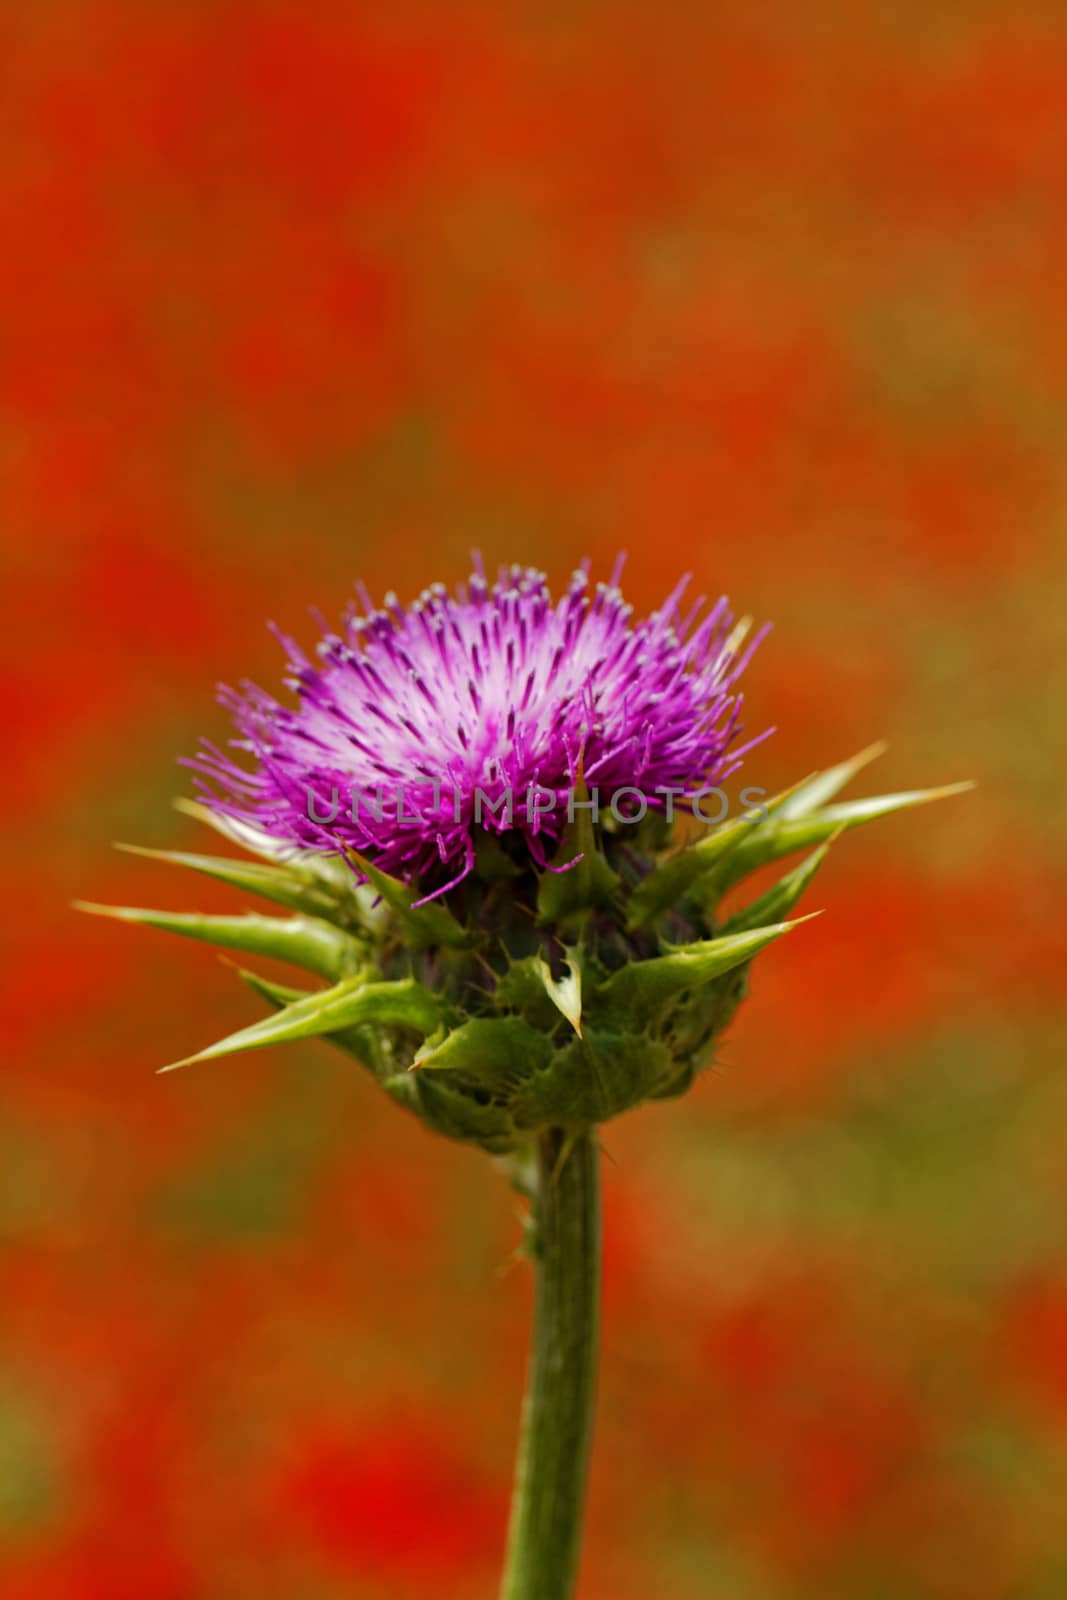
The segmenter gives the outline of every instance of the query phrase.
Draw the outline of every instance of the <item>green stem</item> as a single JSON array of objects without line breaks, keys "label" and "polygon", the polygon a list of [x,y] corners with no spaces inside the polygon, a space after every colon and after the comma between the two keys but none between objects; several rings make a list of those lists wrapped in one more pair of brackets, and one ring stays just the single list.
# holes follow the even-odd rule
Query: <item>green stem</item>
[{"label": "green stem", "polygon": [[573,1137],[552,1129],[539,1139],[535,1205],[536,1285],[533,1332],[501,1600],[569,1600],[577,1573],[596,1384],[600,1257],[599,1154],[594,1129]]}]

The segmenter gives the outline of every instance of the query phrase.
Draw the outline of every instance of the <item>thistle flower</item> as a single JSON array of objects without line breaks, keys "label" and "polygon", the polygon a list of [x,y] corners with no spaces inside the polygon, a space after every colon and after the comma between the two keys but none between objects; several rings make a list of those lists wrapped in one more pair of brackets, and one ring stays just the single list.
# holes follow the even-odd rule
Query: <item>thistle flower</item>
[{"label": "thistle flower", "polygon": [[[634,623],[614,578],[588,596],[585,567],[555,603],[541,573],[511,567],[491,588],[481,569],[452,597],[438,584],[406,610],[391,596],[323,638],[317,667],[284,637],[297,704],[290,708],[254,686],[227,695],[245,764],[209,745],[194,760],[204,802],[181,805],[259,859],[142,850],[285,907],[290,916],[217,916],[92,906],[83,908],[296,965],[317,985],[286,986],[247,970],[240,975],[270,1009],[267,1016],[186,1060],[199,1060],[318,1035],[363,1063],[386,1092],[437,1132],[507,1158],[514,1183],[529,1195],[538,1283],[533,1344],[503,1596],[508,1600],[567,1600],[576,1568],[595,1371],[599,1242],[597,1125],[641,1103],[687,1091],[743,997],[753,957],[797,924],[787,920],[838,834],[869,819],[946,795],[968,785],[840,803],[834,797],[881,747],[810,776],[790,790],[672,844],[672,808],[693,808],[741,762],[739,677],[750,655],[724,604],[682,612],[682,584],[650,618]],[[739,909],[724,909],[724,897],[758,868],[804,849],[811,852],[776,884]],[[639,815],[615,805],[626,790],[643,802]]]},{"label": "thistle flower", "polygon": [[280,634],[298,707],[289,708],[255,685],[221,692],[241,737],[232,744],[255,760],[252,770],[209,743],[191,763],[208,806],[277,840],[328,853],[366,852],[381,870],[424,883],[427,899],[447,891],[474,869],[478,833],[517,835],[538,867],[560,834],[580,773],[607,808],[623,790],[637,788],[646,805],[661,812],[691,806],[694,794],[722,783],[740,765],[738,679],[761,634],[741,653],[748,623],[735,627],[724,599],[704,613],[703,600],[683,611],[684,579],[655,613],[634,625],[618,584],[621,559],[609,582],[588,593],[589,562],[582,564],[560,601],[554,603],[544,573],[515,566],[503,568],[491,588],[481,564],[453,597],[438,583],[405,609],[391,593],[378,610],[362,590],[363,609],[350,610],[339,633],[325,633],[315,665],[291,638]]},{"label": "thistle flower", "polygon": [[[368,601],[320,645],[316,666],[284,635],[296,705],[284,705],[254,685],[223,693],[236,721],[243,764],[211,745],[194,758],[202,802],[182,805],[261,859],[153,852],[284,906],[295,916],[204,916],[123,908],[88,908],[298,965],[328,985],[317,989],[282,987],[249,971],[241,975],[275,1012],[187,1060],[199,1060],[307,1036],[325,1036],[368,1066],[385,1090],[437,1132],[522,1159],[547,1129],[586,1130],[644,1101],[688,1089],[743,996],[753,956],[793,927],[788,918],[839,831],[950,791],[933,789],[835,805],[834,797],[879,746],[672,846],[672,809],[700,808],[700,796],[732,774],[751,745],[739,745],[741,698],[736,684],[761,634],[744,647],[725,602],[683,610],[684,581],[647,619],[634,622],[617,577],[588,593],[588,562],[554,603],[543,574],[513,566],[490,586],[481,564],[454,596],[436,584],[406,609],[391,595],[380,610]],[[722,897],[758,867],[811,846],[815,851],[765,895],[727,916]],[[615,809],[622,794],[641,800],[640,814]]]}]

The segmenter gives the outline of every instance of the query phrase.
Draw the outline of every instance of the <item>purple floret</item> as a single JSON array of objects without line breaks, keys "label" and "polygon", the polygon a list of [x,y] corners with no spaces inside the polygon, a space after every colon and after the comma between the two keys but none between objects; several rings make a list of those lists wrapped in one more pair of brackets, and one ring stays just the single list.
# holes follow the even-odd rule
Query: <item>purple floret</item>
[{"label": "purple floret", "polygon": [[587,561],[574,575],[564,596],[554,603],[543,572],[505,567],[491,586],[479,561],[474,574],[452,594],[436,583],[405,609],[391,593],[377,610],[363,591],[337,634],[326,633],[314,664],[290,638],[280,634],[298,704],[287,707],[253,684],[220,691],[240,735],[230,746],[254,758],[247,768],[207,742],[188,764],[199,772],[202,796],[215,812],[265,834],[278,845],[334,854],[357,851],[390,873],[439,894],[470,873],[480,832],[520,836],[539,867],[566,826],[568,798],[582,778],[604,809],[623,788],[640,789],[650,809],[664,810],[670,788],[676,807],[731,775],[748,747],[736,747],[741,699],[734,686],[761,634],[743,650],[725,599],[704,612],[703,600],[681,613],[684,579],[656,612],[636,624],[617,584],[621,561],[609,582],[589,590]]}]

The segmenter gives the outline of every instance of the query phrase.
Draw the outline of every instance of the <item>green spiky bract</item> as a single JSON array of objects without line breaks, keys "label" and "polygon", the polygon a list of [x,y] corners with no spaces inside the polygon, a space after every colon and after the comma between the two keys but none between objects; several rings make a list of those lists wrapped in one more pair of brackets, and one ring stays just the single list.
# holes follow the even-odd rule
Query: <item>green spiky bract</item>
[{"label": "green spiky bract", "polygon": [[[286,909],[288,915],[208,915],[86,905],[84,910],[196,938],[243,955],[272,957],[304,970],[318,985],[287,990],[243,974],[272,1010],[266,1017],[162,1070],[290,1040],[321,1036],[361,1061],[390,1095],[439,1133],[489,1150],[524,1155],[547,1128],[577,1133],[646,1101],[677,1094],[708,1060],[742,997],[754,956],[798,924],[789,918],[837,835],[863,822],[958,792],[967,784],[835,803],[835,795],[876,753],[874,747],[676,848],[663,838],[662,819],[612,832],[594,827],[582,809],[557,855],[578,867],[541,871],[498,844],[449,901],[418,905],[419,890],[356,860],[365,885],[334,859],[303,856],[289,861],[142,850],[137,853],[214,877]],[[723,899],[757,869],[802,850],[811,852],[774,886],[739,908]],[[182,808],[207,820],[210,814],[187,804]]]}]

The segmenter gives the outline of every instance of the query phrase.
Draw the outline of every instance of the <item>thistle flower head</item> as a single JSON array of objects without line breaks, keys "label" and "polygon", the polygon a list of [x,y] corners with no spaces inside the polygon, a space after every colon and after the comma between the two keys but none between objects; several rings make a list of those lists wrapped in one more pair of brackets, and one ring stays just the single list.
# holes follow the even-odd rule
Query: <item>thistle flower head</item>
[{"label": "thistle flower head", "polygon": [[637,622],[618,585],[621,560],[608,583],[590,586],[586,562],[555,601],[542,572],[505,566],[491,585],[479,560],[468,582],[452,594],[436,583],[405,608],[392,593],[376,609],[365,592],[338,632],[325,632],[314,663],[284,634],[294,708],[253,685],[221,692],[239,733],[233,745],[252,766],[208,744],[194,760],[204,797],[214,810],[295,847],[320,852],[366,854],[379,868],[438,895],[472,871],[480,833],[510,834],[540,867],[565,826],[568,796],[582,780],[608,805],[623,789],[636,788],[652,811],[690,804],[695,793],[721,783],[741,763],[738,678],[760,635],[742,649],[747,623],[736,627],[726,603],[683,605],[684,579],[653,614]]},{"label": "thistle flower head", "polygon": [[[259,859],[144,851],[272,902],[288,915],[211,915],[91,906],[87,909],[294,965],[317,985],[289,987],[249,970],[241,974],[271,1013],[188,1059],[205,1060],[271,1044],[322,1036],[366,1065],[386,1092],[439,1133],[521,1160],[544,1129],[579,1132],[644,1102],[682,1094],[709,1058],[744,994],[753,959],[795,925],[790,916],[840,832],[955,790],[913,791],[836,804],[835,796],[878,751],[878,746],[694,834],[680,849],[667,829],[672,805],[697,804],[702,790],[718,786],[740,762],[738,680],[748,655],[724,603],[683,609],[681,583],[654,614],[635,623],[613,577],[590,592],[584,566],[557,602],[539,571],[510,567],[491,586],[480,568],[453,596],[437,584],[406,610],[391,596],[348,617],[340,634],[325,633],[316,664],[285,638],[296,705],[286,706],[253,685],[227,694],[248,765],[208,745],[193,762],[209,806],[182,804]],[[606,807],[627,788],[652,812],[646,825],[624,830],[588,808],[593,788]],[[733,892],[757,870],[801,850],[811,852],[773,886],[737,908]],[[350,797],[370,794],[377,805],[351,807]]]}]

